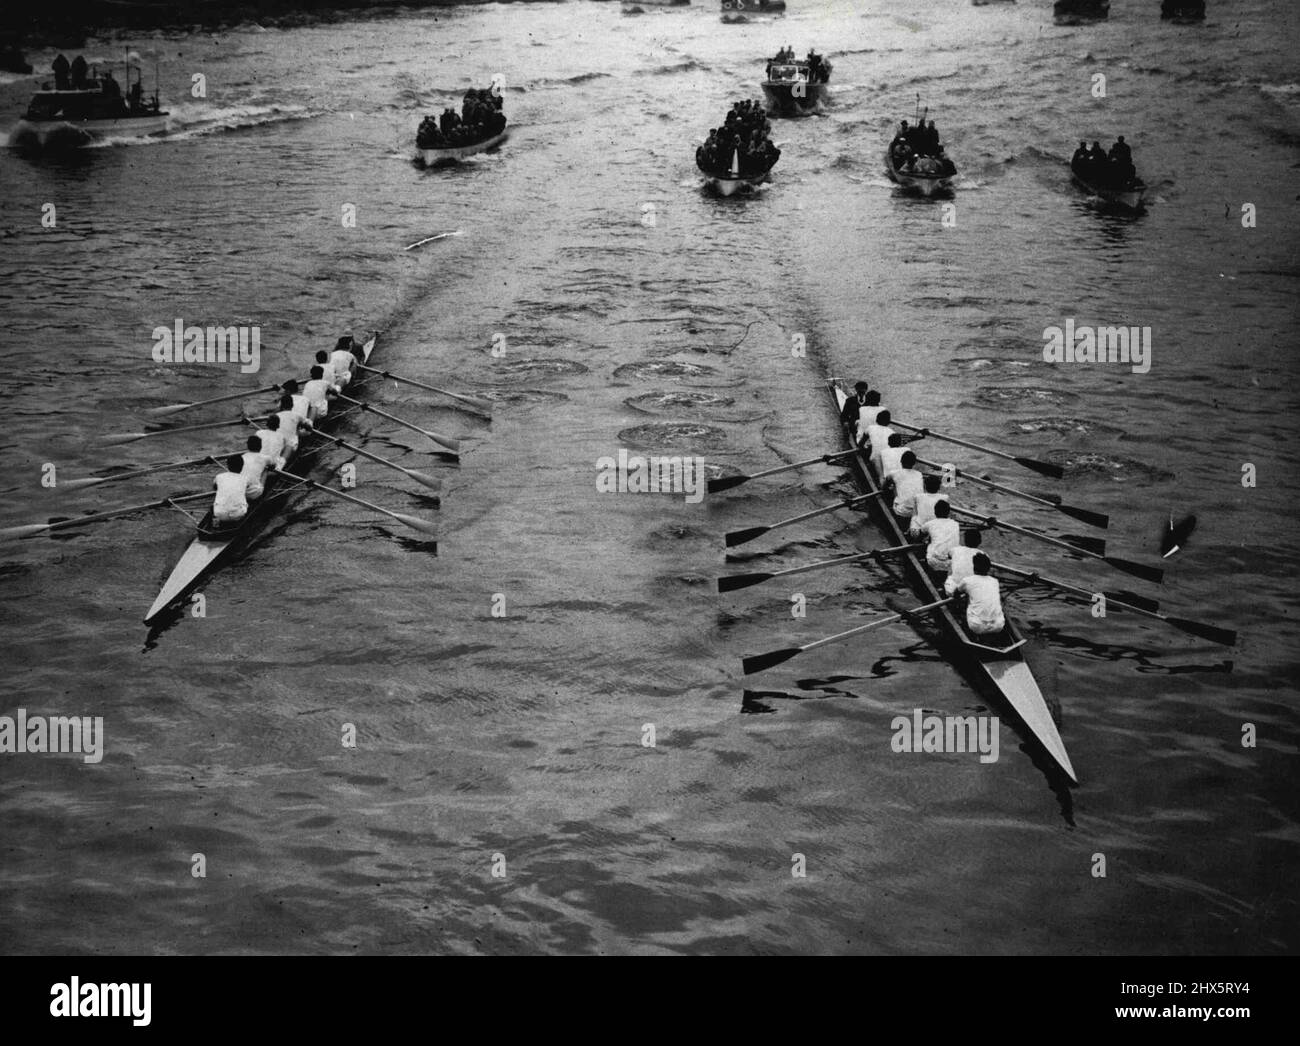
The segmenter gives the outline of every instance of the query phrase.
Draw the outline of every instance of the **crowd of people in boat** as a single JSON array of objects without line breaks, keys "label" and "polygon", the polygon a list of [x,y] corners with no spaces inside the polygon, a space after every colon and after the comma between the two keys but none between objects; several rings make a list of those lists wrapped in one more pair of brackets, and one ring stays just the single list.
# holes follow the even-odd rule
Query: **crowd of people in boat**
[{"label": "crowd of people in boat", "polygon": [[309,380],[302,384],[292,379],[282,384],[278,411],[263,419],[257,431],[248,438],[245,452],[229,456],[226,462],[226,470],[215,477],[212,519],[218,528],[234,527],[248,515],[250,505],[264,495],[267,473],[282,470],[297,451],[301,437],[312,430],[316,422],[328,415],[331,401],[339,396],[353,378],[358,364],[363,358],[362,347],[350,336],[342,336],[332,351],[318,350],[309,372]]},{"label": "crowd of people in boat", "polygon": [[1123,190],[1134,188],[1141,184],[1132,161],[1131,149],[1121,134],[1108,152],[1102,149],[1099,141],[1094,141],[1090,149],[1085,141],[1081,141],[1071,160],[1071,168],[1077,176],[1089,185],[1104,189]]},{"label": "crowd of people in boat", "polygon": [[840,414],[855,434],[885,492],[889,510],[908,539],[924,547],[924,562],[937,584],[941,581],[944,594],[964,604],[964,621],[970,634],[990,638],[1006,628],[999,582],[991,573],[991,560],[981,549],[983,532],[995,524],[991,518],[978,526],[964,528],[952,516],[954,508],[937,472],[924,473],[918,467],[917,455],[905,445],[924,437],[925,431],[907,437],[891,428],[892,414],[882,406],[880,393],[859,380]]},{"label": "crowd of people in boat", "polygon": [[[808,83],[828,83],[833,68],[832,64],[810,49],[803,63],[808,68]],[[781,80],[785,74],[777,67],[800,64],[792,47],[787,45],[767,62],[766,74],[768,81]],[[774,69],[777,74],[774,79]]]},{"label": "crowd of people in boat", "polygon": [[896,169],[912,174],[931,177],[950,177],[956,174],[956,167],[946,153],[933,120],[927,122],[923,119],[912,127],[907,120],[902,120],[899,129],[889,147],[891,159]]},{"label": "crowd of people in boat", "polygon": [[[725,119],[724,125],[711,131],[705,143],[697,148],[696,158],[698,167],[707,174],[724,177],[756,177],[767,172],[779,159],[781,152],[770,139],[771,123],[767,118],[763,104],[755,100],[744,100],[733,104]],[[737,174],[732,174],[733,159],[737,166]]]},{"label": "crowd of people in boat", "polygon": [[460,114],[453,108],[446,108],[439,117],[426,116],[417,130],[417,146],[422,149],[451,148],[475,144],[500,134],[504,130],[507,121],[502,109],[503,100],[500,94],[488,89],[471,89],[465,93]]},{"label": "crowd of people in boat", "polygon": [[53,61],[51,69],[55,77],[55,91],[97,91],[108,98],[121,99],[125,110],[136,111],[144,108],[142,83],[138,79],[133,83],[124,100],[121,86],[110,70],[101,74],[86,62],[83,56],[79,55],[70,63],[64,54],[59,53]]}]

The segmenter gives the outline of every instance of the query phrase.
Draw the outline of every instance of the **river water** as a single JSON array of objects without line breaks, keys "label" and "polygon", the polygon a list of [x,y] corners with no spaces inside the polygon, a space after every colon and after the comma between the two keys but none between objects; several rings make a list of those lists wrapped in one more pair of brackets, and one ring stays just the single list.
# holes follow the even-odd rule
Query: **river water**
[{"label": "river water", "polygon": [[[231,429],[102,447],[100,436],[140,428],[142,409],[253,388],[297,372],[341,331],[383,330],[375,359],[396,373],[496,400],[490,425],[413,386],[386,382],[370,400],[400,418],[464,441],[458,465],[416,434],[370,414],[345,428],[368,451],[444,478],[440,509],[399,474],[334,450],[329,466],[356,461],[359,495],[387,508],[439,519],[437,548],[388,519],[320,494],[298,500],[204,588],[205,610],[150,633],[140,619],[190,534],[184,517],[159,511],[0,547],[3,713],[103,716],[103,761],[29,752],[0,758],[0,937],[12,952],[1281,953],[1297,946],[1296,597],[1296,246],[1300,84],[1292,54],[1299,16],[1285,0],[1244,0],[1197,28],[1160,24],[1155,1],[1116,0],[1106,25],[1054,28],[1046,4],[792,2],[788,15],[723,27],[712,4],[629,16],[612,3],[492,5],[338,24],[91,40],[86,55],[108,62],[135,48],[173,114],[173,133],[150,144],[113,143],[69,158],[0,153],[0,283],[10,395],[0,450],[4,527],[204,489],[211,467],[70,492],[41,487],[42,465],[75,477],[231,448]],[[743,677],[740,657],[846,630],[909,598],[902,578],[875,565],[821,571],[719,597],[712,580],[724,571],[781,569],[881,544],[860,518],[843,512],[774,532],[724,563],[723,532],[803,512],[851,489],[844,471],[822,464],[704,499],[597,492],[597,460],[619,453],[701,455],[713,470],[749,472],[839,449],[822,379],[831,374],[883,385],[897,418],[1066,467],[1060,482],[933,440],[929,453],[1011,485],[1110,513],[1109,552],[1151,563],[1169,513],[1200,518],[1160,589],[1018,535],[988,539],[999,557],[1087,587],[1132,587],[1174,614],[1239,630],[1234,649],[1034,589],[1011,599],[1082,784],[1063,791],[1002,723],[1000,758],[891,751],[895,715],[1007,715],[904,624]],[[833,104],[822,117],[774,125],[783,153],[770,187],[748,200],[703,193],[693,150],[736,98],[758,97],[764,58],[786,43],[833,60]],[[412,166],[415,125],[498,75],[513,136],[502,150],[441,171]],[[883,143],[920,96],[960,169],[953,207],[901,197],[880,172]],[[1152,192],[1146,215],[1105,214],[1070,184],[1063,162],[1078,141],[1123,133]],[[261,326],[261,369],[154,362],[152,328],[183,321]],[[1067,322],[1151,328],[1151,367],[1043,362],[1044,329]],[[1058,536],[1088,529],[1044,507],[963,486],[967,505]],[[35,79],[6,77],[0,111],[18,116]],[[233,417],[229,403],[181,416],[190,423]]]}]

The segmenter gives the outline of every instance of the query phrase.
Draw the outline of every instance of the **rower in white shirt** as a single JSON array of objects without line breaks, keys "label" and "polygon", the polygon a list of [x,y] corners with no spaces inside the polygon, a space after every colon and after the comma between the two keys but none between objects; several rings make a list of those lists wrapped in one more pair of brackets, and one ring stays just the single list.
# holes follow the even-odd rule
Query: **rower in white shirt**
[{"label": "rower in white shirt", "polygon": [[286,462],[286,454],[285,439],[280,432],[281,420],[278,415],[272,414],[266,421],[265,426],[256,430],[255,435],[260,441],[263,454],[267,456],[272,466],[278,469],[283,469]]},{"label": "rower in white shirt", "polygon": [[967,597],[966,623],[969,630],[976,635],[990,635],[1003,631],[1005,626],[998,580],[989,574],[991,564],[989,558],[982,553],[975,553],[972,564],[974,572],[955,585],[955,593]]},{"label": "rower in white shirt", "polygon": [[908,530],[914,517],[916,500],[923,489],[925,476],[915,468],[916,456],[912,451],[903,451],[899,468],[888,474],[885,480],[886,489],[892,488],[894,493],[892,508],[901,529]]},{"label": "rower in white shirt", "polygon": [[946,500],[941,499],[934,504],[935,517],[920,528],[922,538],[927,544],[926,558],[928,566],[936,572],[947,574],[950,566],[952,549],[956,547],[960,540],[960,527],[957,521],[950,518],[950,506]]},{"label": "rower in white shirt", "polygon": [[903,437],[899,433],[895,433],[888,438],[886,446],[881,451],[881,475],[887,477],[896,470],[902,467],[901,460],[905,452]]},{"label": "rower in white shirt", "polygon": [[949,574],[944,584],[944,593],[950,596],[954,594],[959,583],[974,573],[973,562],[974,558],[979,552],[979,548],[982,542],[982,532],[980,528],[971,528],[963,531],[963,543],[951,549]]},{"label": "rower in white shirt", "polygon": [[323,367],[316,365],[311,368],[310,379],[303,388],[303,394],[308,402],[308,418],[313,422],[327,416],[329,411],[329,397],[338,395],[338,390],[333,383],[325,379]]},{"label": "rower in white shirt", "polygon": [[935,517],[934,506],[938,501],[947,497],[941,491],[942,479],[939,474],[932,473],[925,476],[923,489],[916,498],[909,536],[915,539],[920,537],[921,527]]},{"label": "rower in white shirt", "polygon": [[212,513],[214,522],[219,525],[232,525],[243,519],[248,514],[248,507],[245,477],[241,474],[244,464],[243,455],[235,454],[228,459],[226,472],[218,474],[214,479],[215,494]]},{"label": "rower in white shirt", "polygon": [[281,387],[284,395],[290,398],[292,405],[288,408],[305,419],[310,419],[310,401],[301,391],[299,384],[296,379],[289,379],[283,383]]},{"label": "rower in white shirt", "polygon": [[866,440],[870,448],[869,453],[871,463],[877,475],[881,475],[881,452],[888,444],[888,438],[895,433],[889,426],[890,422],[890,412],[886,410],[878,412],[873,423],[869,424],[865,431]]},{"label": "rower in white shirt", "polygon": [[287,393],[281,397],[280,410],[277,414],[280,423],[278,430],[284,441],[284,454],[286,458],[292,456],[298,449],[300,434],[303,429],[311,429],[312,425],[305,415],[296,411],[292,394]]},{"label": "rower in white shirt", "polygon": [[320,366],[323,372],[322,378],[334,386],[339,386],[337,372],[329,353],[324,350],[319,350],[315,355],[315,365]]},{"label": "rower in white shirt", "polygon": [[256,434],[248,438],[247,451],[242,454],[243,464],[241,472],[245,479],[247,499],[251,501],[260,498],[264,491],[264,479],[267,468],[273,463],[264,453],[262,442]]},{"label": "rower in white shirt", "polygon": [[863,446],[868,445],[867,428],[875,423],[877,415],[884,409],[880,404],[880,394],[878,390],[870,390],[865,397],[866,402],[859,408],[859,413],[855,428],[855,434],[858,445]]},{"label": "rower in white shirt", "polygon": [[330,355],[330,361],[334,368],[336,377],[336,383],[343,387],[351,380],[358,357],[355,353],[355,342],[351,336],[344,336],[339,339],[335,349]]}]

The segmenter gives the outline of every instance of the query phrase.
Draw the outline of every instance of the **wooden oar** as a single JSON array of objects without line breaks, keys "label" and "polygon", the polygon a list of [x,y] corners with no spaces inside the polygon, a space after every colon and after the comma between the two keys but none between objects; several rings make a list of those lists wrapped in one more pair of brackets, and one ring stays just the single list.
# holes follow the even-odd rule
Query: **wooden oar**
[{"label": "wooden oar", "polygon": [[318,430],[315,434],[361,456],[399,472],[403,473],[422,485],[434,491],[441,491],[442,480],[403,466],[399,464],[369,452],[356,445],[349,443],[337,437]]},{"label": "wooden oar", "polygon": [[1014,462],[1041,474],[1055,478],[1060,478],[1064,475],[1062,467],[1050,463],[1027,457],[1012,455],[987,447],[965,441],[952,436],[943,434],[927,428],[920,428],[892,420],[891,425],[917,433],[925,437],[937,439],[970,449],[990,454],[997,457]]},{"label": "wooden oar", "polygon": [[416,380],[402,376],[386,370],[380,370],[358,363],[358,369],[365,371],[428,391],[444,395],[467,404],[482,413],[490,415],[493,405],[492,401],[456,393],[426,384]]},{"label": "wooden oar", "polygon": [[[1113,606],[1162,621],[1177,629],[1222,645],[1233,646],[1237,641],[1237,632],[1230,630],[1157,612],[1155,606],[1141,606],[1131,595],[1127,601],[1106,594],[1107,606]],[[1084,597],[1090,601],[1094,594],[1084,588],[993,562],[993,568],[1024,578],[1031,584],[1040,584]]]},{"label": "wooden oar", "polygon": [[156,501],[104,512],[43,524],[24,525],[0,529],[0,540],[26,537],[48,531],[60,530],[134,514],[145,511],[212,497],[212,491],[207,491],[183,496],[163,498]]},{"label": "wooden oar", "polygon": [[752,674],[774,666],[812,649],[843,640],[896,621],[935,609],[952,602],[955,597],[950,597],[935,602],[888,615],[874,621],[822,639],[797,647],[784,648],[744,658],[742,664],[744,675]]},{"label": "wooden oar", "polygon": [[234,426],[244,424],[245,419],[243,417],[234,420],[164,428],[145,432],[109,434],[101,439],[100,444],[106,446],[116,446],[151,437]]},{"label": "wooden oar", "polygon": [[144,412],[149,415],[159,417],[167,416],[195,408],[212,404],[250,398],[268,393],[280,391],[280,385],[272,385],[258,389],[241,392],[205,400],[153,408]]},{"label": "wooden oar", "polygon": [[772,572],[757,572],[717,578],[718,592],[727,592],[753,586],[777,578],[855,562],[887,554],[900,553],[924,549],[924,545],[915,544],[885,548],[826,560],[803,566]]},{"label": "wooden oar", "polygon": [[[1108,527],[1109,517],[1103,514],[1065,504],[1058,499],[1044,498],[973,475],[960,469],[953,468],[953,473],[978,485],[1038,504],[1053,508],[1084,523],[1104,529]],[[943,465],[918,457],[917,462],[937,470],[943,470]]]},{"label": "wooden oar", "polygon": [[271,470],[276,474],[310,488],[325,492],[394,519],[415,530],[436,537],[436,524],[409,514],[394,512],[334,488],[303,477],[279,470]]},{"label": "wooden oar", "polygon": [[1100,560],[1117,569],[1156,584],[1162,583],[1163,570],[1121,558],[1110,556],[1096,550],[1097,543],[1086,539],[1063,540],[1032,530],[1004,522],[996,517],[984,516],[963,509],[951,508],[953,514],[977,520],[982,523],[1025,536]]},{"label": "wooden oar", "polygon": [[345,395],[340,395],[338,399],[351,404],[365,411],[371,412],[404,427],[423,435],[454,453],[459,453],[460,445],[458,440],[440,435],[421,428],[369,404],[351,398]]},{"label": "wooden oar", "polygon": [[220,451],[191,459],[123,472],[108,476],[58,481],[58,490],[75,490],[112,482],[199,465],[209,462],[220,464],[220,457],[229,457],[230,451]]},{"label": "wooden oar", "polygon": [[725,537],[725,543],[728,548],[746,543],[772,530],[841,509],[852,508],[858,503],[880,496],[884,492],[878,491],[849,499],[845,499],[833,505],[827,506],[794,516],[770,525],[748,528],[727,533]]},{"label": "wooden oar", "polygon": [[836,454],[824,455],[746,475],[738,475],[708,480],[706,484],[707,493],[715,493],[734,488],[751,480],[769,476],[823,462],[829,464],[836,460],[856,454],[858,450],[848,450]]}]

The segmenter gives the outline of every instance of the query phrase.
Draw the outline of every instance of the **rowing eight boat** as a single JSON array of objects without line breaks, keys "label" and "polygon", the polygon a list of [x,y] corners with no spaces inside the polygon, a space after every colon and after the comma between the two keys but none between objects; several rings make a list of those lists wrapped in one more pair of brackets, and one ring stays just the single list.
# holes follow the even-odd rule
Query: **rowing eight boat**
[{"label": "rowing eight boat", "polygon": [[[235,527],[217,528],[213,526],[210,512],[198,523],[196,536],[177,562],[144,619],[145,624],[152,624],[168,609],[192,591],[197,584],[247,539],[254,535],[278,507],[278,501],[300,485],[269,473],[262,497],[251,502],[248,514]],[[305,447],[310,435],[304,435],[299,448],[286,466],[286,471],[293,472],[296,463],[324,448],[320,446],[310,450]],[[353,410],[335,408],[315,426],[327,432]],[[375,346],[377,336],[372,336],[362,347],[361,364],[368,363]],[[364,378],[348,384],[349,390],[356,390],[366,383]],[[326,446],[333,444],[321,441]]]},{"label": "rowing eight boat", "polygon": [[[960,621],[948,605],[936,609],[935,614],[952,643],[953,648],[969,666],[972,681],[996,692],[1006,705],[1010,707],[1056,765],[1076,784],[1077,779],[1055,723],[1041,691],[1021,651],[1026,640],[1008,616],[1005,633],[991,637],[974,637]],[[911,584],[922,605],[945,599],[918,554],[911,552],[900,556]],[[890,546],[908,545],[908,539],[890,508],[878,496],[871,499],[870,510]],[[863,452],[848,459],[857,484],[863,494],[876,494],[881,488],[881,483]],[[827,384],[838,415],[842,418],[848,395],[833,378]],[[848,447],[854,446],[854,434],[848,421],[842,424]]]}]

